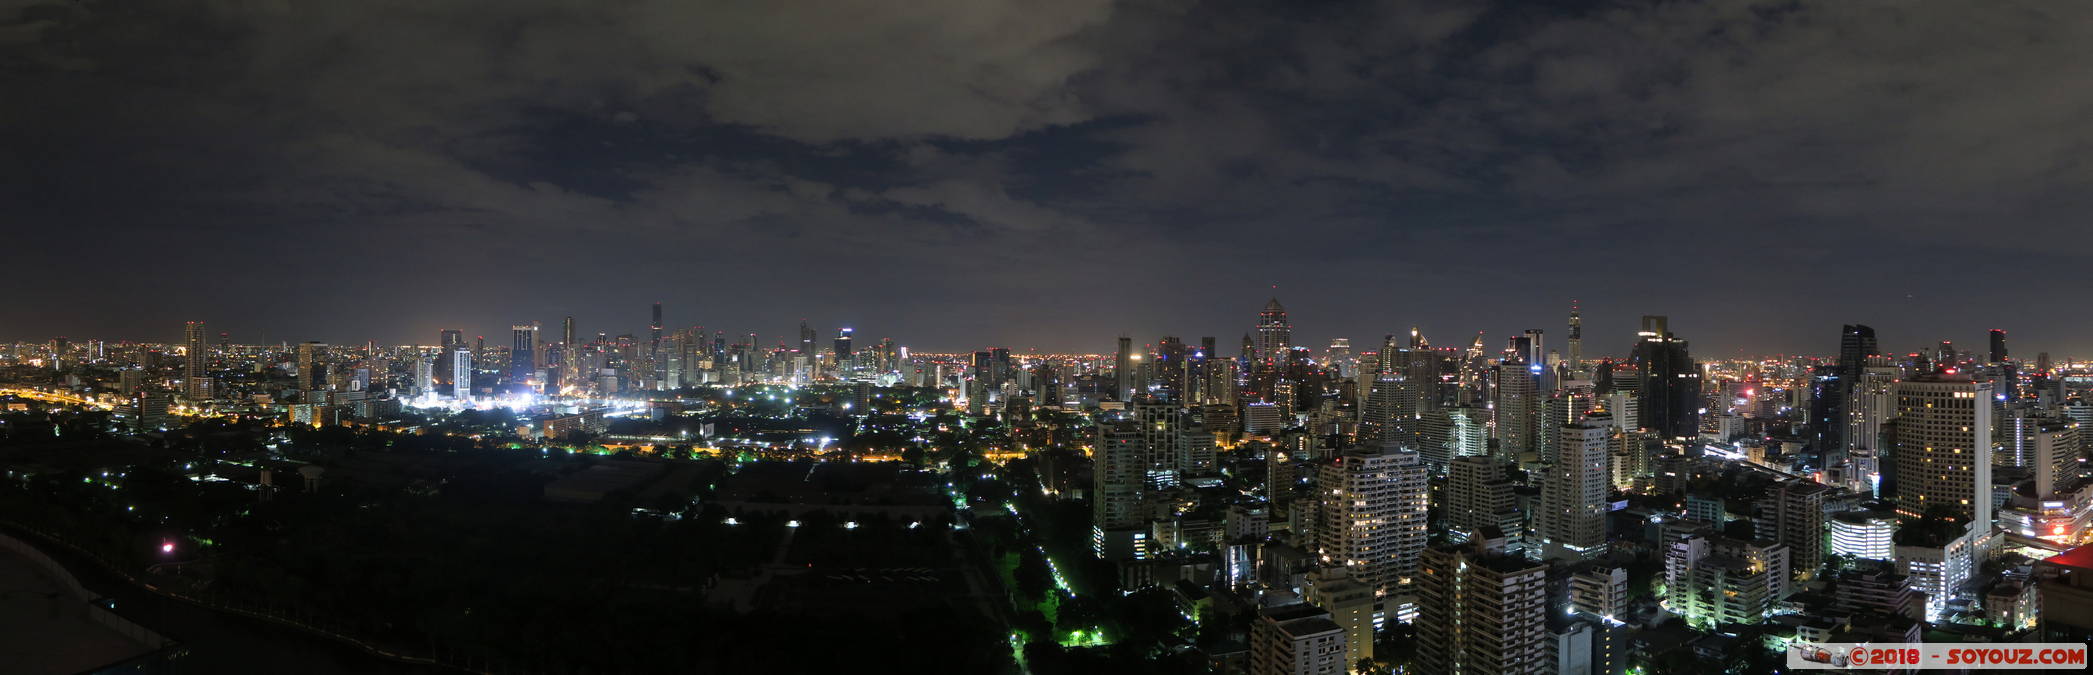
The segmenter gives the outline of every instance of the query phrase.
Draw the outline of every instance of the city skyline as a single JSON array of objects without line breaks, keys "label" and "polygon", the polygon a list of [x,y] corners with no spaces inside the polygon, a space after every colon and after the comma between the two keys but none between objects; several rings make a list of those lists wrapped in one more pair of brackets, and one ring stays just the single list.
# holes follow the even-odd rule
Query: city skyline
[{"label": "city skyline", "polygon": [[[485,325],[433,324],[426,331],[386,331],[399,339],[382,339],[372,335],[381,331],[340,331],[340,336],[253,327],[259,320],[230,324],[194,316],[176,321],[172,336],[85,333],[13,334],[4,338],[11,342],[35,342],[58,338],[120,342],[179,344],[187,339],[178,326],[190,321],[204,320],[214,341],[219,332],[231,333],[236,344],[261,345],[316,341],[342,345],[373,341],[389,346],[440,345],[439,332],[455,329],[480,337],[505,335],[517,321],[536,322],[547,332],[543,342],[559,341],[561,321],[573,316],[582,342],[592,341],[599,331],[612,338],[627,334],[646,341],[651,325],[646,303],[636,303],[636,319],[590,322],[587,314],[563,314],[487,321]],[[1131,337],[1135,344],[1151,345],[1166,335],[1186,339],[1217,337],[1222,354],[1235,356],[1237,338],[1258,333],[1255,306],[1233,334],[1226,326],[1202,332],[1164,324],[1147,331],[1118,331],[1054,340],[977,340],[919,332],[885,321],[838,323],[805,317],[779,323],[775,330],[755,330],[763,346],[798,344],[798,323],[803,321],[822,338],[823,349],[839,329],[848,328],[869,339],[891,338],[920,353],[963,353],[994,346],[1033,354],[1110,354],[1115,337]],[[1702,357],[1725,359],[1797,356],[1833,358],[1839,355],[1837,324],[1792,339],[1801,346],[1792,350],[1763,349],[1672,314],[1653,312],[1619,316],[1592,312],[1589,303],[1578,302],[1583,335],[1584,359],[1628,359],[1643,315],[1667,316]],[[1886,354],[1931,351],[1943,339],[1953,342],[1957,349],[1981,355],[1987,352],[1990,331],[2004,330],[2015,358],[2030,361],[2040,352],[2060,361],[2088,358],[2086,346],[2073,350],[2072,340],[2058,339],[2048,348],[2019,329],[1991,327],[1948,333],[1936,325],[1931,331],[1902,335],[1866,321],[1850,322],[1877,327]],[[1292,343],[1321,353],[1333,339],[1350,339],[1354,350],[1375,350],[1381,338],[1419,328],[1424,336],[1440,346],[1465,345],[1475,337],[1475,330],[1436,330],[1430,325],[1404,324],[1376,332],[1338,334],[1295,319],[1293,333],[1308,336]],[[1535,328],[1543,331],[1549,349],[1565,353],[1569,308],[1567,304],[1550,325],[1532,321],[1518,329],[1482,330],[1485,344],[1495,349],[1502,340]],[[665,324],[671,330],[698,327],[724,332],[732,340],[750,335],[749,322],[685,322],[678,318],[673,303],[667,304]],[[1298,317],[1293,302],[1281,298],[1291,317]],[[598,308],[592,315],[610,317],[611,312]],[[1970,321],[1939,322],[1973,325]]]}]

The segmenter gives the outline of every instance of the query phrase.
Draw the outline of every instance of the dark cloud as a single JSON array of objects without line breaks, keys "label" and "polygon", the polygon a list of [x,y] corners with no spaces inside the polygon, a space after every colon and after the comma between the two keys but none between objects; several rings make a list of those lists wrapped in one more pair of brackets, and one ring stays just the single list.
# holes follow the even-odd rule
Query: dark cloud
[{"label": "dark cloud", "polygon": [[490,332],[513,320],[577,315],[587,330],[638,330],[648,301],[668,301],[673,323],[782,334],[803,317],[933,349],[996,343],[1053,349],[1104,348],[1112,335],[1235,335],[1276,284],[1308,337],[1372,338],[1417,323],[1444,337],[1557,325],[1570,298],[1584,301],[1593,342],[1631,334],[1634,314],[1661,313],[1710,352],[1826,351],[1839,322],[1874,322],[1892,346],[2009,327],[2024,346],[2083,354],[2084,312],[2058,311],[2093,288],[2072,257],[2093,243],[2084,225],[2093,138],[2093,64],[2074,49],[2093,38],[2093,9],[2058,3],[1649,3],[779,2],[74,2],[3,0],[0,23],[0,207],[11,215],[8,268],[51,287],[9,302],[7,338],[89,334],[164,340],[184,318],[202,318],[261,339],[421,339],[443,324]]}]

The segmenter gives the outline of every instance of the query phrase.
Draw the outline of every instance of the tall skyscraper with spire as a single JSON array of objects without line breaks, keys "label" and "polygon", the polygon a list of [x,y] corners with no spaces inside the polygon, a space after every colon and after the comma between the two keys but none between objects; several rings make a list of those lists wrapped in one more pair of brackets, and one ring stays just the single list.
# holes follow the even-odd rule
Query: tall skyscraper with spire
[{"label": "tall skyscraper with spire", "polygon": [[1283,367],[1291,352],[1291,325],[1286,310],[1274,296],[1259,314],[1257,329],[1257,358],[1266,363]]},{"label": "tall skyscraper with spire", "polygon": [[205,324],[201,321],[191,321],[186,323],[185,332],[186,350],[184,376],[184,396],[193,401],[199,401],[209,398],[209,388],[205,367],[208,350],[206,343]]}]

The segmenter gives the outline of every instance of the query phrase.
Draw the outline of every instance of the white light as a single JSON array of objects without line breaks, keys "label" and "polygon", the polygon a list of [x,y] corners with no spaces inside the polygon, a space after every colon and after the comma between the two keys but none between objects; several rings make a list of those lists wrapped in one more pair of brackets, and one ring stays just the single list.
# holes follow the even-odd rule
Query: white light
[{"label": "white light", "polygon": [[800,522],[797,520],[790,520],[787,524],[787,528],[796,528],[800,526]]}]

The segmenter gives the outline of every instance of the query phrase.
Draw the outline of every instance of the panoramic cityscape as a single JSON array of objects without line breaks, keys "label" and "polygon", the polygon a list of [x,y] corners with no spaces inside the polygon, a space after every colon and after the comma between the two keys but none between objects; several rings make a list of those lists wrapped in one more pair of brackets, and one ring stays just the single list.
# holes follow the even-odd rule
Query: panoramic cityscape
[{"label": "panoramic cityscape", "polygon": [[312,674],[1656,675],[2083,670],[2093,624],[2093,161],[2093,3],[1781,0],[769,0],[750,2],[519,0],[0,0],[0,487],[0,675]]},{"label": "panoramic cityscape", "polygon": [[[1965,343],[1885,336],[1860,323],[1825,332],[1823,354],[1731,359],[1697,357],[1687,327],[1647,314],[1633,335],[1586,335],[1577,304],[1550,328],[1436,338],[1420,330],[1302,345],[1286,307],[1274,297],[1242,316],[1240,335],[1101,338],[1098,353],[916,352],[899,340],[804,323],[781,339],[669,322],[660,302],[618,327],[520,321],[495,338],[444,328],[423,344],[245,343],[199,319],[165,343],[63,338],[0,345],[5,526],[27,552],[78,572],[123,634],[80,649],[127,649],[142,667],[239,668],[252,642],[346,670],[531,672],[821,670],[1021,672],[1484,673],[1775,672],[1799,644],[2077,642],[2093,635],[2093,476],[2086,463],[2093,422],[2093,362],[2016,352],[2003,329]],[[224,616],[202,632],[178,617],[201,610]],[[787,654],[809,632],[835,649]]]}]

